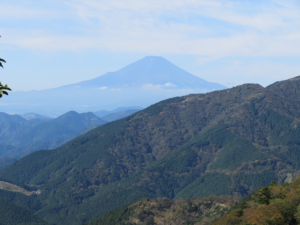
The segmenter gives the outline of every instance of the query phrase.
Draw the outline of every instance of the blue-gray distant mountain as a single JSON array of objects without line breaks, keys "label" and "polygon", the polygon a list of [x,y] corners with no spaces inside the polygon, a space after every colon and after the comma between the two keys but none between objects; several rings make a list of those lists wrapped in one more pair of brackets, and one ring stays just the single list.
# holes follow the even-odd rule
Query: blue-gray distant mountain
[{"label": "blue-gray distant mountain", "polygon": [[[143,108],[136,106],[131,107],[121,107],[111,111],[107,111],[105,110],[93,113],[89,112],[80,114],[74,111],[68,112],[56,118],[49,118],[49,117],[33,113],[27,114],[22,116],[16,115],[9,115],[0,111],[0,169],[14,162],[18,159],[32,152],[42,149],[47,150],[55,148],[103,124],[126,117],[141,110]],[[99,113],[99,117],[94,114]]]},{"label": "blue-gray distant mountain", "polygon": [[96,78],[74,84],[67,85],[56,88],[38,91],[18,92],[11,92],[9,96],[1,100],[2,104],[0,111],[12,114],[24,114],[30,112],[56,117],[68,111],[73,110],[80,112],[87,112],[104,110],[110,110],[114,108],[120,107],[137,106],[146,107],[164,99],[194,93],[204,93],[216,90],[226,89],[225,86],[215,83],[208,82],[181,69],[167,60],[161,57],[148,56],[121,69],[115,72],[110,72]]},{"label": "blue-gray distant mountain", "polygon": [[106,123],[106,122],[92,113],[82,113],[80,114],[74,111],[70,111],[52,120],[43,120],[35,118],[30,120],[27,120],[18,115],[10,115],[0,112],[0,158],[6,158],[6,161],[0,160],[0,167],[3,167],[2,163],[14,162],[12,159],[18,159],[34,151],[42,149],[46,150],[55,148],[73,139],[74,138],[83,134],[90,130]]},{"label": "blue-gray distant mountain", "polygon": [[94,79],[81,82],[70,86],[80,87],[97,88],[157,88],[164,88],[168,89],[173,88],[186,88],[202,90],[218,90],[226,88],[225,86],[215,83],[211,83],[189,73],[173,64],[164,58],[162,57],[148,56],[123,68],[115,72],[110,72],[103,75]]}]

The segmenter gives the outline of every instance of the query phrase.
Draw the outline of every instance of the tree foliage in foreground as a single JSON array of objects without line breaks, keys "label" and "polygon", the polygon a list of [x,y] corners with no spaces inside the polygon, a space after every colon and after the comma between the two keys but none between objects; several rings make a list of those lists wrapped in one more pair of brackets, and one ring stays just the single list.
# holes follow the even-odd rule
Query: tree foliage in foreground
[{"label": "tree foliage in foreground", "polygon": [[0,83],[0,98],[4,95],[2,94],[8,95],[8,92],[6,91],[11,91],[11,90],[7,85],[6,83],[6,85],[2,85],[1,81]]},{"label": "tree foliage in foreground", "polygon": [[225,195],[219,196],[212,195],[204,198],[189,198],[185,200],[171,200],[165,197],[150,200],[147,198],[141,199],[131,204],[128,204],[119,209],[115,209],[108,212],[101,217],[90,222],[83,225],[150,225],[163,224],[157,221],[161,221],[166,225],[174,224],[181,225],[190,225],[211,224],[212,221],[219,218],[227,213],[228,211],[239,199],[234,197]]},{"label": "tree foliage in foreground", "polygon": [[298,177],[290,184],[283,184],[285,185],[276,184],[276,182],[272,182],[269,187],[264,187],[255,192],[252,196],[249,196],[247,200],[242,202],[237,209],[233,210],[227,215],[212,224],[215,225],[234,225],[257,224],[280,225],[284,225],[291,224],[296,225],[300,224],[300,177]]},{"label": "tree foliage in foreground", "polygon": [[[0,83],[0,98],[1,98],[3,94],[8,95],[8,92],[6,91],[11,91],[11,90],[7,85],[6,83],[6,85],[2,85],[1,81]],[[1,63],[6,63],[6,61],[4,59],[0,58],[0,65],[3,69],[3,64]]]}]

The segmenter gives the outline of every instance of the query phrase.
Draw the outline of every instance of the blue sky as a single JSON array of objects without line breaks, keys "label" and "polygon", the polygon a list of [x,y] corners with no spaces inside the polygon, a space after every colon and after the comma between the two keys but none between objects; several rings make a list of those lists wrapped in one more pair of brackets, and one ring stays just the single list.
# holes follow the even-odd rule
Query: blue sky
[{"label": "blue sky", "polygon": [[300,2],[295,0],[247,0],[234,1],[226,0],[113,0],[108,1],[98,0],[43,0],[39,1],[25,0],[1,0],[0,5],[0,33],[2,37],[0,41],[0,57],[6,60],[5,69],[0,71],[0,80],[16,91],[25,90],[38,90],[55,87],[90,79],[111,71],[115,71],[139,59],[149,55],[162,56],[183,69],[206,80],[219,83],[229,87],[245,83],[258,83],[265,86],[277,81],[286,79],[300,75]]}]

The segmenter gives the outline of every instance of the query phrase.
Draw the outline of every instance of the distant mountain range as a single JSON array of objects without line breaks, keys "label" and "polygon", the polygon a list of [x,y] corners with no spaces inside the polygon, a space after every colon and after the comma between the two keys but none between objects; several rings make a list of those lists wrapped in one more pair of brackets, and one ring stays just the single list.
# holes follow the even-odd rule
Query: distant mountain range
[{"label": "distant mountain range", "polygon": [[[121,119],[134,113],[139,111],[140,107],[122,107],[111,111],[101,110],[103,111],[92,113],[85,113],[79,114],[73,111],[64,114],[57,118],[51,118],[47,116],[32,113],[20,116],[18,115],[9,115],[5,113],[0,113],[0,169],[6,166],[32,152],[43,149],[44,150],[54,149],[78,136],[83,134],[96,127],[115,120]],[[95,115],[96,114],[106,115],[100,118]]]},{"label": "distant mountain range", "polygon": [[85,113],[79,114],[73,110],[57,118],[49,120],[43,120],[35,118],[30,120],[27,120],[20,116],[16,115],[9,115],[4,113],[0,113],[0,158],[11,158],[18,159],[34,151],[42,149],[53,149],[80,135],[89,130],[105,123],[107,123],[92,113]]},{"label": "distant mountain range", "polygon": [[[139,111],[140,107],[136,106],[137,107],[124,107],[109,111],[104,110],[94,113],[85,113],[79,114],[73,111],[64,114],[57,118],[53,118],[35,113],[30,113],[22,116],[16,115],[9,115],[5,113],[0,113],[0,169],[3,168],[30,153],[41,149],[45,150],[54,149],[67,142],[105,123],[120,119],[130,115]],[[93,114],[105,115],[100,118]]]},{"label": "distant mountain range", "polygon": [[0,99],[2,104],[0,111],[12,114],[24,114],[29,112],[56,117],[68,111],[74,110],[78,112],[90,112],[99,111],[99,109],[111,109],[119,107],[140,105],[142,107],[147,107],[150,105],[167,98],[193,93],[205,93],[211,91],[225,89],[225,86],[215,83],[208,82],[181,69],[162,57],[148,56],[117,71],[108,73],[93,79],[56,88],[38,91],[29,91],[11,92],[9,98]]},{"label": "distant mountain range", "polygon": [[[268,186],[273,179],[280,183],[289,182],[300,173],[300,143],[300,76],[284,81],[278,82],[265,88],[257,84],[245,84],[229,89],[202,94],[193,94],[168,99],[152,105],[128,117],[102,125],[53,150],[35,152],[0,170],[0,180],[5,180],[11,183],[22,184],[39,189],[41,193],[31,198],[40,203],[40,208],[34,209],[35,215],[50,223],[61,224],[79,224],[98,218],[110,210],[118,208],[143,198],[156,199],[157,197],[173,199],[182,199],[215,195],[231,195],[237,197],[243,197],[263,186]],[[145,212],[141,210],[137,218]],[[144,204],[139,200],[138,205]]]}]

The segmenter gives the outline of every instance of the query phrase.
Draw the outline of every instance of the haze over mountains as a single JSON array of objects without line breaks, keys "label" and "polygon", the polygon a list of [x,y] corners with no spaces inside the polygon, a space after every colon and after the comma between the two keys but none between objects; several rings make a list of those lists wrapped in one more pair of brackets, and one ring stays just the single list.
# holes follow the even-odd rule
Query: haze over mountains
[{"label": "haze over mountains", "polygon": [[136,106],[132,106],[128,107],[119,107],[116,109],[108,111],[109,110],[102,110],[94,112],[93,113],[99,117],[103,119],[103,117],[108,116],[111,114],[112,116],[112,114],[116,115],[116,113],[120,113],[123,114],[127,111],[130,110],[134,110],[138,111],[143,109],[142,107]]},{"label": "haze over mountains", "polygon": [[[246,84],[225,90],[202,94],[194,94],[169,99],[162,101],[123,119],[102,125],[71,141],[54,150],[37,151],[0,170],[0,179],[13,183],[26,185],[41,190],[41,194],[33,197],[41,206],[34,210],[35,215],[51,223],[62,224],[79,224],[99,217],[109,210],[117,208],[142,198],[151,198],[164,197],[175,199],[227,194],[238,197],[242,197],[263,186],[268,184],[274,179],[282,183],[286,182],[299,175],[300,141],[300,76],[292,79],[276,83],[265,88],[257,84]],[[14,198],[11,203],[18,204]]]},{"label": "haze over mountains", "polygon": [[[9,115],[5,113],[0,113],[0,168],[2,168],[30,153],[41,149],[46,150],[56,148],[65,143],[83,134],[96,127],[115,120],[121,119],[134,113],[139,111],[141,107],[123,107],[110,111],[102,110],[93,114],[92,112],[78,114],[77,112],[73,111],[68,112],[56,118],[51,118],[43,115],[32,113],[20,116],[18,115]],[[98,118],[95,114],[99,114]]]},{"label": "haze over mountains", "polygon": [[206,81],[183,70],[161,57],[148,56],[121,69],[115,72],[107,73],[94,79],[47,90],[22,92],[11,92],[9,98],[2,98],[0,111],[12,114],[22,114],[31,112],[56,117],[71,110],[79,112],[98,111],[102,109],[110,110],[114,108],[128,106],[137,106],[146,107],[158,101],[172,97],[179,96],[191,93],[203,93],[215,90],[225,89],[226,87],[222,85]]},{"label": "haze over mountains", "polygon": [[4,113],[0,113],[0,158],[9,158],[18,159],[34,151],[42,149],[53,149],[82,134],[106,122],[92,113],[85,113],[79,114],[75,111],[71,111],[64,114],[57,118],[49,120],[43,120],[35,118],[30,120],[27,120],[20,116],[16,115],[9,115]]},{"label": "haze over mountains", "polygon": [[20,115],[25,119],[30,120],[35,119],[46,120],[50,120],[54,118],[44,115],[37,114],[35,113],[26,113],[28,114]]}]

